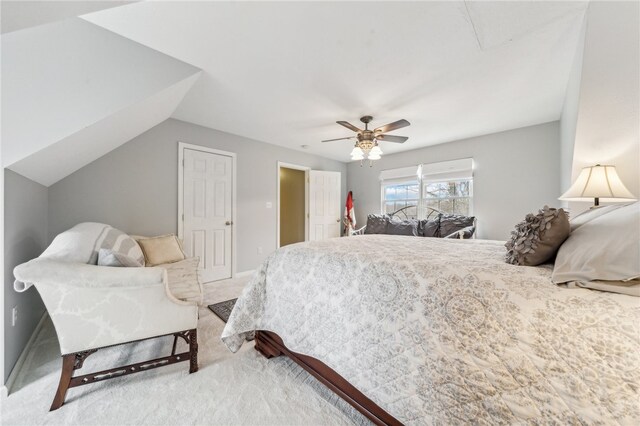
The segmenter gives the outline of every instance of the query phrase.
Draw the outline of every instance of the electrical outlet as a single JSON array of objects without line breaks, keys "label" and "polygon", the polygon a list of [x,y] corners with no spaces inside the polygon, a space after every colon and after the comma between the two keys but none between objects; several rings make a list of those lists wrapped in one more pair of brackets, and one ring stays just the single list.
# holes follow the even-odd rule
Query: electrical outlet
[{"label": "electrical outlet", "polygon": [[18,318],[18,306],[14,306],[12,309],[12,326],[15,326],[17,322]]},{"label": "electrical outlet", "polygon": [[257,247],[257,254],[262,254],[263,252],[263,248],[261,247]]},{"label": "electrical outlet", "polygon": [[271,209],[273,206],[272,202],[266,202],[266,207],[267,209]]}]

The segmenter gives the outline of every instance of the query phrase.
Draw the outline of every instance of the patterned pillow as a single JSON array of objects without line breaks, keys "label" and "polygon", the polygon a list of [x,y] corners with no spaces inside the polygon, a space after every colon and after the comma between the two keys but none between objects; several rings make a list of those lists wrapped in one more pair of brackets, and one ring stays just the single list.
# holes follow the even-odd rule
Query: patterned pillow
[{"label": "patterned pillow", "polygon": [[568,217],[563,209],[550,208],[546,205],[536,214],[527,214],[524,220],[516,225],[515,230],[511,232],[512,237],[505,245],[507,252],[505,258],[507,263],[518,265],[533,266],[539,265],[553,258],[561,245],[568,238],[571,231]]},{"label": "patterned pillow", "polygon": [[107,249],[100,249],[98,256],[98,266],[125,267],[142,267],[144,266],[135,259],[131,257],[124,254]]},{"label": "patterned pillow", "polygon": [[390,219],[388,222],[386,229],[386,234],[397,235],[418,236],[418,221],[409,219],[403,221]]},{"label": "patterned pillow", "polygon": [[92,259],[91,264],[97,264],[98,260],[98,253],[100,249],[107,249],[127,256],[136,260],[141,266],[145,266],[145,260],[143,252],[137,242],[131,237],[125,233],[115,228],[108,226],[96,242],[95,255]]},{"label": "patterned pillow", "polygon": [[455,232],[463,229],[470,226],[474,226],[475,217],[471,216],[471,217],[462,215],[452,214],[442,214],[440,217],[440,225],[438,235],[440,237],[445,237]]},{"label": "patterned pillow", "polygon": [[367,223],[364,234],[385,234],[389,221],[389,215],[383,215],[369,214],[367,218]]}]

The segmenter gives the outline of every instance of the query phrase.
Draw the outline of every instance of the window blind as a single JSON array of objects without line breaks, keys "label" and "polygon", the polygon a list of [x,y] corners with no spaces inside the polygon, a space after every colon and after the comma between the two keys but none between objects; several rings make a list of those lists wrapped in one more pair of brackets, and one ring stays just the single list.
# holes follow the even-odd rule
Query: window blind
[{"label": "window blind", "polygon": [[422,174],[422,181],[426,183],[456,180],[469,179],[473,177],[473,158],[464,158],[466,159],[461,159],[434,163],[422,164],[421,168]]},{"label": "window blind", "polygon": [[417,181],[419,177],[419,166],[411,166],[402,168],[390,169],[381,171],[379,178],[381,182],[388,183],[396,183]]}]

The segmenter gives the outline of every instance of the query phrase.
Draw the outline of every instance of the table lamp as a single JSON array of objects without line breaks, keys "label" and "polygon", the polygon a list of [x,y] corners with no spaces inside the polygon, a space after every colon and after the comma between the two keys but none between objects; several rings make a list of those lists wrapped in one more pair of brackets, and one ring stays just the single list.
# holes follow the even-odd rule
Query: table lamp
[{"label": "table lamp", "polygon": [[615,166],[597,164],[594,166],[584,167],[576,180],[570,188],[558,199],[569,201],[582,201],[594,199],[594,207],[599,205],[601,199],[605,202],[623,202],[632,201],[636,199],[633,195],[624,185],[620,179],[616,171]]}]

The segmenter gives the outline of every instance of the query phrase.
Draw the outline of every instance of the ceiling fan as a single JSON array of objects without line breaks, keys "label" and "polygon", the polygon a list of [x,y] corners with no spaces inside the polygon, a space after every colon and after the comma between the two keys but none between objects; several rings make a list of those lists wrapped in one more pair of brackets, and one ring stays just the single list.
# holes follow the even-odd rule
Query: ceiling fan
[{"label": "ceiling fan", "polygon": [[411,125],[407,120],[402,119],[371,130],[368,129],[368,125],[372,120],[373,116],[364,116],[359,119],[365,124],[364,130],[357,127],[345,121],[335,122],[357,133],[355,136],[324,140],[321,142],[329,142],[343,140],[356,140],[355,146],[351,154],[351,160],[364,160],[365,157],[371,161],[380,159],[382,152],[377,142],[381,141],[399,143],[403,143],[409,138],[404,136],[387,135],[386,133],[395,130]]}]

